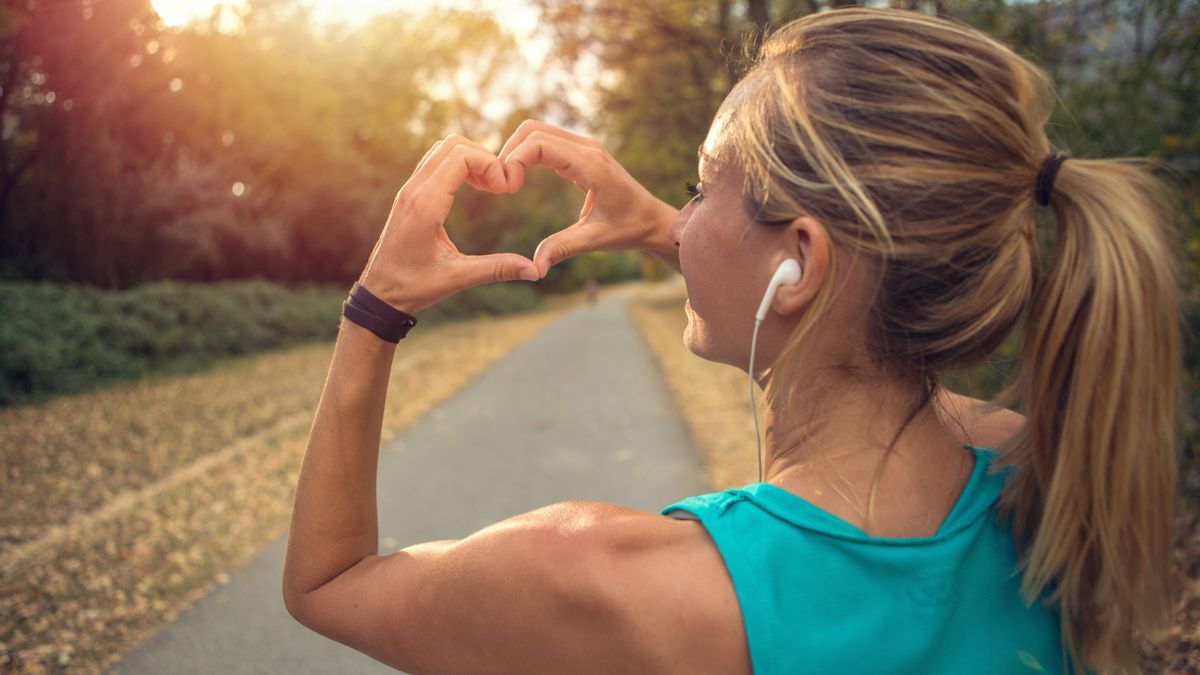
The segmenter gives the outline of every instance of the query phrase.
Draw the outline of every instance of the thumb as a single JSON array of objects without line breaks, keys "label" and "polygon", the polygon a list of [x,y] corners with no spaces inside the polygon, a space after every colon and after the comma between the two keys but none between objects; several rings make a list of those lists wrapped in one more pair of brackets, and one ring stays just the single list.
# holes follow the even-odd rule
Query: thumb
[{"label": "thumb", "polygon": [[536,267],[528,258],[514,253],[500,253],[491,255],[466,256],[465,287],[472,287],[484,284],[517,280],[535,281],[540,278]]},{"label": "thumb", "polygon": [[588,251],[585,239],[579,231],[573,226],[555,233],[542,240],[535,251],[533,260],[539,271],[539,276],[545,276],[551,267],[566,259]]}]

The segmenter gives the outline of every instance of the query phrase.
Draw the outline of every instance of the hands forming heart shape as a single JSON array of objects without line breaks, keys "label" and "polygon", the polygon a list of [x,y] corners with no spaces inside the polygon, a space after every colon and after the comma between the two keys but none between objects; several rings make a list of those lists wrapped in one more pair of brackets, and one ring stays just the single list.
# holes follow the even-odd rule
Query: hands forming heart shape
[{"label": "hands forming heart shape", "polygon": [[[456,134],[438,142],[427,152],[395,198],[388,220],[359,280],[369,291],[400,310],[411,313],[432,305],[453,294],[481,284],[521,279],[535,281],[545,276],[551,266],[573,256],[592,251],[619,251],[633,249],[672,251],[665,232],[677,210],[654,197],[619,165],[599,142],[532,119],[521,124],[496,156],[479,144]],[[449,238],[444,226],[457,190],[464,182],[476,189],[498,194],[518,192],[529,168],[539,165],[549,167],[587,193],[577,222],[541,241],[531,260],[514,252],[474,256],[463,255]]]}]

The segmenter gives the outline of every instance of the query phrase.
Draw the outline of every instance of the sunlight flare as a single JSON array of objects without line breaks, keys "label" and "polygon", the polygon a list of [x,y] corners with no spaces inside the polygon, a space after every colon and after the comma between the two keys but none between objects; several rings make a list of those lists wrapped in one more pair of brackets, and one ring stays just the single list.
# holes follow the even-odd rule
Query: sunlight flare
[{"label": "sunlight flare", "polygon": [[178,26],[185,25],[195,20],[209,18],[217,5],[224,4],[219,0],[152,0],[153,9],[167,26]]},{"label": "sunlight flare", "polygon": [[[304,4],[308,6],[317,20],[362,25],[377,15],[395,11],[425,12],[435,5],[446,6],[470,7],[473,3],[458,1],[429,2],[424,0],[357,0],[353,3],[340,0],[305,0]],[[167,26],[182,26],[197,20],[207,20],[219,5],[235,13],[245,6],[244,0],[152,0],[152,6]]]}]

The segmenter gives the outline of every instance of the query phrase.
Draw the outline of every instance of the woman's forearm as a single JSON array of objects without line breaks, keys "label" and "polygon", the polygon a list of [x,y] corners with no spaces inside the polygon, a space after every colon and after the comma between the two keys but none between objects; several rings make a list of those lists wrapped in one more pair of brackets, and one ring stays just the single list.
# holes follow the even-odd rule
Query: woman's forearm
[{"label": "woman's forearm", "polygon": [[292,603],[341,573],[366,556],[377,553],[378,529],[376,506],[376,474],[382,422],[390,373],[396,345],[385,341],[359,325],[343,320],[335,345],[333,357],[312,426],[297,485],[284,569],[284,596]]}]

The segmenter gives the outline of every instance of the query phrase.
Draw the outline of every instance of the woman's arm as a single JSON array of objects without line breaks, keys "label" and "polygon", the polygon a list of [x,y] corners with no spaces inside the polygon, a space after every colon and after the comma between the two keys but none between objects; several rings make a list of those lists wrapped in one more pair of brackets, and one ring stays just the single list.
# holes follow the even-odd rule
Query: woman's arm
[{"label": "woman's arm", "polygon": [[[562,574],[581,572],[598,540],[593,531],[598,521],[588,517],[586,505],[560,505],[501,523],[464,540],[423,543],[386,556],[377,555],[376,473],[382,417],[395,346],[351,322],[343,321],[304,457],[297,487],[284,571],[284,601],[290,613],[309,628],[404,670],[480,670],[479,651],[497,654],[523,646],[532,650],[544,647],[535,643],[554,626],[579,626],[586,613],[571,617],[571,606],[598,605],[597,598],[588,599],[587,574],[570,581]],[[522,641],[507,622],[513,619],[544,626]],[[413,504],[414,519],[430,504]],[[491,665],[501,667],[506,660],[499,658]]]},{"label": "woman's arm", "polygon": [[[669,624],[660,613],[677,610],[678,602],[659,609],[652,597],[677,565],[663,563],[663,551],[677,549],[681,527],[665,518],[605,504],[574,502],[556,504],[497,523],[464,539],[419,544],[385,556],[377,553],[376,474],[381,426],[392,360],[397,347],[354,323],[343,320],[300,470],[284,568],[283,597],[290,614],[309,628],[409,672],[516,673],[651,672],[662,669],[654,627]],[[464,139],[451,137],[431,150],[401,192],[361,280],[373,293],[402,310],[414,312],[460,289],[487,282],[517,279],[532,262],[513,253],[466,257],[450,244],[442,225],[456,189],[464,182],[497,192],[508,189],[498,158]],[[411,518],[439,505],[413,503]],[[657,536],[667,526],[669,538]]]},{"label": "woman's arm", "polygon": [[[377,539],[375,487],[377,458],[384,405],[395,346],[355,323],[343,321],[310,435],[297,486],[283,587],[288,606],[301,606],[308,595],[376,551]],[[454,293],[482,283],[536,276],[532,261],[515,254],[463,256],[445,233],[444,221],[452,205],[454,192],[465,182],[496,193],[508,190],[502,164],[495,156],[465,138],[452,136],[436,144],[424,157],[395,198],[391,212],[360,280],[372,293],[401,310],[411,313],[429,306]]]},{"label": "woman's arm", "polygon": [[[421,543],[388,555],[378,555],[375,484],[381,424],[394,346],[350,321],[343,321],[301,469],[284,571],[284,599],[289,612],[306,627],[407,672],[518,673],[652,672],[658,668],[636,636],[653,633],[631,630],[624,618],[634,598],[651,599],[649,584],[662,569],[639,569],[650,561],[629,551],[663,550],[663,546],[647,546],[640,523],[664,519],[610,505],[587,502],[559,503],[497,523],[464,539]],[[412,518],[437,505],[413,503]],[[656,617],[652,609],[632,616]]]},{"label": "woman's arm", "polygon": [[293,615],[302,610],[311,593],[377,551],[376,472],[382,420],[392,361],[397,347],[358,325],[343,319],[335,345],[333,357],[310,434],[296,489],[284,571],[284,599]]}]

